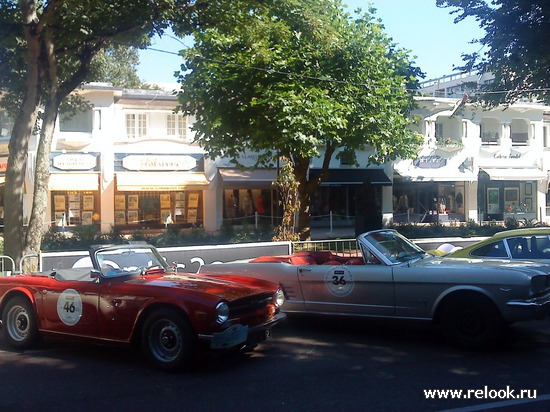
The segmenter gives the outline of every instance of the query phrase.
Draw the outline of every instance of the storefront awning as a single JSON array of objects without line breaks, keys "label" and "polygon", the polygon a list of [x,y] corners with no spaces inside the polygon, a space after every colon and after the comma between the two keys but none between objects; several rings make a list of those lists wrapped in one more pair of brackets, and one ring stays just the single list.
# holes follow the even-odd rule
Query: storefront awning
[{"label": "storefront awning", "polygon": [[68,173],[51,173],[49,180],[49,189],[52,191],[97,191],[99,188],[99,173]]},{"label": "storefront awning", "polygon": [[414,160],[402,160],[395,163],[394,168],[395,172],[405,180],[416,182],[473,182],[478,180],[477,173],[472,166],[472,162],[468,157],[461,153],[449,153],[442,150],[435,149],[425,153]]},{"label": "storefront awning", "polygon": [[224,187],[237,187],[242,188],[247,187],[269,187],[277,178],[277,169],[266,169],[244,170],[237,168],[218,168],[219,172],[224,183]]},{"label": "storefront awning", "polygon": [[204,173],[176,172],[121,172],[116,174],[117,186],[117,191],[166,191],[189,190],[203,190],[210,184]]},{"label": "storefront awning", "polygon": [[[322,183],[321,186],[332,185],[359,185],[365,183],[369,183],[372,185],[391,186],[392,182],[383,169],[362,169],[357,168],[353,169],[329,169],[329,176],[328,180]],[[310,169],[309,173],[310,179],[318,177],[321,173],[321,169]]]},{"label": "storefront awning", "polygon": [[482,166],[482,170],[486,172],[489,176],[491,180],[497,180],[501,181],[506,180],[514,181],[521,180],[543,180],[548,178],[547,174],[538,168],[483,168]]},{"label": "storefront awning", "polygon": [[477,181],[477,175],[470,171],[461,172],[458,168],[450,166],[446,166],[438,169],[428,169],[414,168],[411,170],[404,171],[396,169],[396,172],[403,178],[410,181],[419,182],[450,182],[471,181],[469,182]]}]

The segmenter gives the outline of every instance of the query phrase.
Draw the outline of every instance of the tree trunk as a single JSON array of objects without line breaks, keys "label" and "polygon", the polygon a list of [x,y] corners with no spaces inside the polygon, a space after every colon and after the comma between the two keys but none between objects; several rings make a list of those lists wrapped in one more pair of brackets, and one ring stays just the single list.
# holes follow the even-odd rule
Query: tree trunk
[{"label": "tree trunk", "polygon": [[[20,260],[22,255],[24,226],[23,213],[24,204],[23,202],[25,187],[25,180],[28,155],[28,148],[30,137],[34,129],[39,105],[37,100],[25,102],[20,110],[27,112],[26,114],[18,116],[15,122],[11,138],[9,144],[9,150],[8,163],[6,173],[6,182],[4,192],[4,253],[13,258],[17,265]],[[21,122],[20,119],[28,119],[28,122]]]},{"label": "tree trunk", "polygon": [[298,233],[301,240],[307,240],[311,239],[310,214],[311,212],[310,207],[313,190],[319,185],[314,182],[308,181],[307,176],[310,160],[309,158],[294,157],[294,169],[295,177],[299,184],[298,189],[300,204],[298,215]]},{"label": "tree trunk", "polygon": [[9,153],[6,174],[6,183],[4,193],[4,253],[13,258],[17,265],[22,255],[24,233],[23,208],[23,202],[29,142],[33,134],[40,104],[41,89],[40,72],[40,35],[36,32],[34,8],[29,6],[26,2],[22,2],[22,16],[25,23],[25,36],[28,44],[27,63],[27,73],[26,88],[19,112],[16,116],[9,145]]},{"label": "tree trunk", "polygon": [[[41,63],[44,75],[44,80],[48,86],[48,94],[45,104],[40,135],[40,139],[38,143],[34,177],[33,205],[25,241],[24,254],[36,254],[40,252],[42,238],[44,231],[44,227],[47,206],[49,178],[49,161],[55,125],[61,101],[65,97],[60,93],[56,59],[52,34],[53,30],[49,30],[44,33],[42,41],[43,51]],[[37,267],[30,267],[26,270],[37,270]]]},{"label": "tree trunk", "polygon": [[311,159],[298,156],[293,156],[295,178],[300,183],[298,188],[300,203],[299,213],[298,232],[301,240],[311,240],[311,198],[322,182],[328,178],[329,168],[330,161],[334,153],[336,146],[329,140],[326,141],[325,150],[321,172],[318,178],[314,180],[308,180],[308,172]]},{"label": "tree trunk", "polygon": [[46,103],[43,117],[40,141],[37,151],[35,170],[35,183],[33,197],[33,205],[28,227],[24,249],[25,254],[39,253],[41,247],[41,242],[43,234],[45,230],[45,221],[48,197],[49,175],[49,161],[55,125],[59,109],[59,104],[57,100],[57,95],[50,94]]}]

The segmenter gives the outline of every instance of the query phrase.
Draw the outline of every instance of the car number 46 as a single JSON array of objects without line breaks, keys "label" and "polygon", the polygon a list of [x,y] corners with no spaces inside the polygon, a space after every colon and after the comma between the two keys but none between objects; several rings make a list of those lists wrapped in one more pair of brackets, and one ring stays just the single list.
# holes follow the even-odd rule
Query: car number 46
[{"label": "car number 46", "polygon": [[73,326],[78,323],[82,315],[82,301],[80,295],[76,290],[72,289],[65,289],[60,295],[57,304],[57,312],[60,319],[63,323],[69,326]]}]

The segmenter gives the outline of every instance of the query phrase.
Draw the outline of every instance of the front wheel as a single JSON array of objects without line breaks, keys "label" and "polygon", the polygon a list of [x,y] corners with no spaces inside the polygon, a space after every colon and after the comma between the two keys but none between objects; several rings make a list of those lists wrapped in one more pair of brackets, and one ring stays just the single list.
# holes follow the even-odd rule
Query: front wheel
[{"label": "front wheel", "polygon": [[500,314],[493,303],[482,297],[474,296],[457,298],[445,303],[441,310],[440,325],[444,333],[450,341],[462,347],[469,348],[481,348],[491,346],[496,344],[504,329],[504,323]]},{"label": "front wheel", "polygon": [[181,369],[187,364],[194,349],[194,340],[191,328],[188,322],[185,318],[175,311],[170,309],[159,309],[151,314],[145,322],[142,332],[141,340],[143,352],[150,362],[156,367],[162,370],[173,371]]},{"label": "front wheel", "polygon": [[17,349],[27,349],[33,346],[38,339],[38,331],[34,309],[30,301],[26,298],[19,296],[12,298],[7,302],[2,314],[2,318],[4,335],[9,345]]}]

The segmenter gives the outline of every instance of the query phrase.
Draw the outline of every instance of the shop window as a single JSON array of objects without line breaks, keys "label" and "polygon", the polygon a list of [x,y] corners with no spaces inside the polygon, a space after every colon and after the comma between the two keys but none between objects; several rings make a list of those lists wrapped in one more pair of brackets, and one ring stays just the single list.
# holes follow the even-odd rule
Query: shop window
[{"label": "shop window", "polygon": [[93,112],[90,108],[90,110],[80,111],[75,112],[77,113],[63,114],[63,112],[60,116],[59,127],[61,132],[72,132],[91,133],[93,125]]},{"label": "shop window", "polygon": [[147,134],[147,114],[126,114],[126,132],[128,138],[145,137]]},{"label": "shop window", "polygon": [[528,122],[520,119],[513,119],[510,126],[512,145],[527,145],[529,136],[528,129]]},{"label": "shop window", "polygon": [[528,141],[528,133],[526,132],[524,133],[512,133],[511,135],[513,144],[516,145],[527,145]]},{"label": "shop window", "polygon": [[438,140],[443,139],[444,135],[444,125],[441,123],[436,123],[435,126],[435,136],[436,140]]},{"label": "shop window", "polygon": [[115,194],[115,225],[120,226],[128,225],[133,226],[137,225],[154,228],[163,227],[168,224],[197,225],[203,225],[202,198],[202,192],[196,191],[180,191],[176,192],[120,192]]},{"label": "shop window", "polygon": [[330,219],[337,221],[339,225],[344,225],[351,224],[356,216],[364,212],[364,206],[361,200],[362,189],[360,185],[337,185],[335,186],[322,186],[312,195],[311,202],[311,210],[312,224],[322,224],[330,222]]},{"label": "shop window", "polygon": [[12,131],[13,127],[13,119],[9,116],[7,112],[5,111],[0,110],[0,137],[4,137],[11,136]]},{"label": "shop window", "polygon": [[231,224],[243,224],[256,222],[256,215],[260,221],[268,219],[271,223],[271,210],[272,194],[270,190],[254,189],[226,189],[224,192],[223,214],[224,220]]},{"label": "shop window", "polygon": [[499,133],[495,131],[484,131],[481,136],[482,140],[482,144],[487,145],[494,145],[498,144],[499,137]]},{"label": "shop window", "polygon": [[99,222],[100,218],[99,209],[99,201],[96,192],[87,192],[76,191],[62,192],[56,191],[52,193],[52,220],[56,226],[61,227],[83,225],[91,225]]},{"label": "shop window", "polygon": [[168,136],[171,136],[184,139],[186,137],[187,125],[187,118],[182,115],[178,114],[168,114],[167,117],[167,132]]}]

